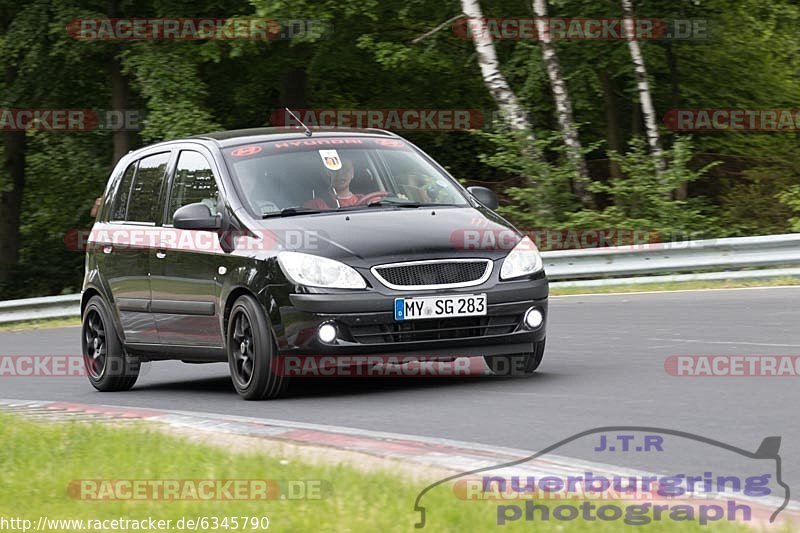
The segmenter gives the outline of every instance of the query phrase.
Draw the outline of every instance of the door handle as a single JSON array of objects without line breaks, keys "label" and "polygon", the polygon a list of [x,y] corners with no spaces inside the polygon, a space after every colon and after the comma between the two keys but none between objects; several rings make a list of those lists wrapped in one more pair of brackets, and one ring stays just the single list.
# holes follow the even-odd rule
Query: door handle
[{"label": "door handle", "polygon": [[166,251],[162,250],[158,250],[156,253],[156,257],[159,259],[163,259],[167,256]]},{"label": "door handle", "polygon": [[113,251],[113,247],[111,245],[107,245],[103,247],[103,251],[105,254],[109,254]]}]

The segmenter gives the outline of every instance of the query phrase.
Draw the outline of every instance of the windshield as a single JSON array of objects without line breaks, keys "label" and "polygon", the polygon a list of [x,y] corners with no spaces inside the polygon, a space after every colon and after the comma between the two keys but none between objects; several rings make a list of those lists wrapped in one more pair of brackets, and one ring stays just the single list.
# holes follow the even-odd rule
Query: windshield
[{"label": "windshield", "polygon": [[226,148],[223,152],[244,199],[255,213],[262,216],[298,214],[341,209],[353,209],[389,206],[414,206],[437,205],[467,206],[467,200],[453,181],[427,161],[407,143],[399,139],[360,137],[347,137],[292,140],[250,144]]}]

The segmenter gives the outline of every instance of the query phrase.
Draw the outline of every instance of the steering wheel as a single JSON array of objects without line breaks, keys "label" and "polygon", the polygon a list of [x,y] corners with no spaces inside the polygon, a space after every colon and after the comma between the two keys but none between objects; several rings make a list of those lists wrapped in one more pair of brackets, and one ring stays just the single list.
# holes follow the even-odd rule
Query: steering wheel
[{"label": "steering wheel", "polygon": [[389,193],[386,191],[375,191],[364,196],[358,201],[358,205],[368,205],[375,202],[379,201],[386,197]]}]

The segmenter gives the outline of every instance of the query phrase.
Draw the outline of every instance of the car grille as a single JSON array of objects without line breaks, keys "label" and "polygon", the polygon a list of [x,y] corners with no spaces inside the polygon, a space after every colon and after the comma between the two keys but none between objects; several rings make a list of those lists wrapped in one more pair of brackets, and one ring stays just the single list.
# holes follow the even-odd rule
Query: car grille
[{"label": "car grille", "polygon": [[429,261],[378,266],[372,269],[374,275],[388,287],[403,289],[467,286],[481,283],[487,279],[491,269],[491,260],[459,260],[457,261]]},{"label": "car grille", "polygon": [[372,344],[457,339],[512,333],[516,329],[522,318],[521,314],[491,316],[447,318],[439,319],[427,319],[364,325],[353,325],[349,327],[350,333],[355,341],[364,344]]}]

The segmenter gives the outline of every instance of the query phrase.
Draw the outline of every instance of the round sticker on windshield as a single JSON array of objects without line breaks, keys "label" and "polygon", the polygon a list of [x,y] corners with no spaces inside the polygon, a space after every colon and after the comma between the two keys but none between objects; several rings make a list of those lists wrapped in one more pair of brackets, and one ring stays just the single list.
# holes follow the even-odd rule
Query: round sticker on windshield
[{"label": "round sticker on windshield", "polygon": [[328,170],[335,171],[342,169],[342,163],[337,151],[335,150],[319,150],[319,153],[323,161],[324,165]]},{"label": "round sticker on windshield", "polygon": [[256,154],[262,151],[262,148],[259,146],[248,146],[235,149],[231,152],[231,156],[236,157],[240,157],[252,155]]}]

